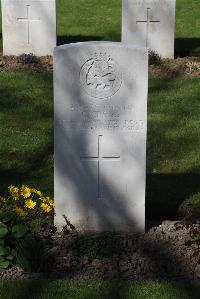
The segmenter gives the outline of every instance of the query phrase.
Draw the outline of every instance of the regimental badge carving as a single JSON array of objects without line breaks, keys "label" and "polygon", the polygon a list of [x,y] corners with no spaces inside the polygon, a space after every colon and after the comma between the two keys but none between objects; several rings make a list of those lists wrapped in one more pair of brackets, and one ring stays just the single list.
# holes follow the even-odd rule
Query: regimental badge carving
[{"label": "regimental badge carving", "polygon": [[91,58],[84,63],[81,69],[80,74],[80,80],[81,86],[85,91],[89,95],[93,97],[101,99],[111,97],[120,89],[122,82],[122,75],[119,68],[117,62],[105,53],[94,53]]}]

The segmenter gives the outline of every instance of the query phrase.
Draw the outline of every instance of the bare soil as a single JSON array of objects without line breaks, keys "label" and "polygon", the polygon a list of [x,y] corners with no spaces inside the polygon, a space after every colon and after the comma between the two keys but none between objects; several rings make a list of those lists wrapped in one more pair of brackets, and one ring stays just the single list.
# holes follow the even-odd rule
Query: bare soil
[{"label": "bare soil", "polygon": [[[8,279],[12,280],[21,279],[36,279],[47,278],[53,279],[60,278],[93,279],[116,279],[139,280],[163,280],[193,282],[200,282],[200,224],[186,224],[181,221],[164,221],[161,225],[153,227],[143,235],[118,234],[113,237],[107,234],[103,236],[96,233],[86,234],[82,234],[74,232],[62,234],[54,233],[47,236],[47,230],[43,239],[45,244],[45,251],[44,255],[46,260],[45,271],[41,269],[36,273],[23,271],[20,267],[15,267],[5,270],[0,270],[0,279]],[[110,237],[113,242],[106,252],[106,247]]]},{"label": "bare soil", "polygon": [[[186,58],[167,59],[163,59],[160,61],[155,62],[149,66],[149,75],[153,77],[155,76],[164,77],[200,77],[200,57],[184,57]],[[38,62],[34,63],[24,63],[18,62],[16,56],[2,56],[2,53],[0,53],[0,72],[29,72],[33,73],[52,72],[53,70],[53,60],[52,56],[47,56],[38,58]]]},{"label": "bare soil", "polygon": [[149,72],[150,76],[169,77],[200,77],[200,57],[185,57],[185,58],[167,59],[162,59],[160,63],[156,64],[156,63],[149,66]]},{"label": "bare soil", "polygon": [[0,53],[0,72],[24,72],[37,73],[41,73],[52,72],[53,70],[53,57],[51,56],[46,56],[39,58],[38,57],[38,62],[28,63],[24,63],[18,62],[17,57],[15,56],[2,56],[2,53]]}]

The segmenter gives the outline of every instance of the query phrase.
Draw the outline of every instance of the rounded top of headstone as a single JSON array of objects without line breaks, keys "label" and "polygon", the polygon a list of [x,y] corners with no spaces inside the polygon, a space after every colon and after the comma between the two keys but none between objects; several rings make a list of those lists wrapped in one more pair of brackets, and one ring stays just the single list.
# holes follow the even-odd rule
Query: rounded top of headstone
[{"label": "rounded top of headstone", "polygon": [[146,52],[146,54],[148,53],[148,49],[144,47],[131,44],[131,43],[118,42],[102,41],[91,41],[87,42],[82,42],[66,44],[58,46],[57,45],[54,49],[54,53],[55,52],[62,50],[66,50],[72,48],[77,48],[92,47],[103,46],[101,47],[123,48],[127,48],[144,51],[144,55]]}]

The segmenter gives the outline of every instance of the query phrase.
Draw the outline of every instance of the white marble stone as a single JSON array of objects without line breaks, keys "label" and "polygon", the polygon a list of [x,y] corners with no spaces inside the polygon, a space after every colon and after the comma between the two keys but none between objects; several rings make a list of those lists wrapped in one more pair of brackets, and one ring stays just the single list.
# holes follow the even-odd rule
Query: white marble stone
[{"label": "white marble stone", "polygon": [[65,224],[64,216],[79,230],[110,231],[122,231],[143,232],[145,225],[145,194],[147,107],[148,63],[148,56],[147,49],[122,43],[100,42],[90,42],[66,45],[54,48],[54,96],[55,156],[54,193],[56,210],[55,223],[59,229]]},{"label": "white marble stone", "polygon": [[125,42],[132,43],[136,45],[143,46],[148,48],[159,54],[163,58],[174,58],[174,41],[175,19],[175,12],[176,0],[122,0],[122,41]]},{"label": "white marble stone", "polygon": [[23,53],[32,53],[38,56],[49,55],[53,55],[53,49],[56,45],[56,9],[55,0],[1,0],[2,8],[2,20],[3,42],[3,55],[19,55]]}]

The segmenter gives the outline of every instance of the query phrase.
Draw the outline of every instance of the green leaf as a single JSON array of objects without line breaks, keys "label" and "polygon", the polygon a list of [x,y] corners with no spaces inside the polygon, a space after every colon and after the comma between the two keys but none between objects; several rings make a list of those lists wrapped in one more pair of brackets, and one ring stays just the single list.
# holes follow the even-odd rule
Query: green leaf
[{"label": "green leaf", "polygon": [[17,265],[18,265],[24,270],[28,270],[28,269],[30,270],[31,269],[31,265],[29,259],[24,256],[18,256],[17,261],[16,260]]},{"label": "green leaf", "polygon": [[8,267],[10,264],[10,262],[4,258],[5,257],[0,256],[0,268],[3,269],[8,268]]},{"label": "green leaf", "polygon": [[25,237],[23,236],[26,234],[27,230],[26,226],[22,224],[16,224],[18,225],[14,225],[12,228],[12,235],[16,238],[18,239],[19,238]]},{"label": "green leaf", "polygon": [[6,225],[2,223],[0,223],[0,238],[4,238],[7,234],[8,233],[8,229]]},{"label": "green leaf", "polygon": [[15,219],[16,217],[15,213],[11,212],[6,212],[5,214],[4,212],[3,218],[3,222],[9,222]]},{"label": "green leaf", "polygon": [[2,239],[0,239],[0,246],[4,246],[5,245],[5,241]]},{"label": "green leaf", "polygon": [[12,261],[15,257],[14,256],[10,254],[11,255],[6,256],[6,258],[7,260]]},{"label": "green leaf", "polygon": [[4,214],[3,212],[0,212],[0,222],[3,222]]},{"label": "green leaf", "polygon": [[16,249],[12,249],[11,251],[11,255],[14,255],[12,256],[17,257],[17,250]]},{"label": "green leaf", "polygon": [[9,247],[0,246],[0,256],[4,256],[8,254],[9,254],[10,250]]}]

